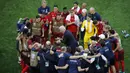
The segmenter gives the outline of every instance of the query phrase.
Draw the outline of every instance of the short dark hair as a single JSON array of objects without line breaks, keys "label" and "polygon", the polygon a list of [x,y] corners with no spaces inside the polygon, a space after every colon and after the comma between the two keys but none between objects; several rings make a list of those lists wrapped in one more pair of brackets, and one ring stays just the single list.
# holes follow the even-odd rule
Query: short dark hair
[{"label": "short dark hair", "polygon": [[107,25],[109,25],[109,21],[107,20],[103,20],[103,22]]},{"label": "short dark hair", "polygon": [[89,13],[87,17],[93,18],[92,17],[92,15]]},{"label": "short dark hair", "polygon": [[105,45],[105,40],[101,39],[99,42],[102,47],[106,46]]},{"label": "short dark hair", "polygon": [[23,28],[23,34],[26,34],[27,36],[28,32],[28,28]]},{"label": "short dark hair", "polygon": [[78,5],[79,3],[76,1],[73,3]]},{"label": "short dark hair", "polygon": [[40,18],[40,16],[38,15],[36,15],[36,18]]},{"label": "short dark hair", "polygon": [[115,34],[115,30],[109,30],[110,34]]},{"label": "short dark hair", "polygon": [[58,7],[59,6],[55,4],[54,7]]},{"label": "short dark hair", "polygon": [[95,20],[94,19],[93,24],[97,24],[97,20]]},{"label": "short dark hair", "polygon": [[67,10],[67,7],[63,7],[63,10]]},{"label": "short dark hair", "polygon": [[97,36],[93,36],[89,39],[96,41],[100,40],[99,39],[99,37]]},{"label": "short dark hair", "polygon": [[27,37],[33,36],[32,35],[32,33],[27,33]]},{"label": "short dark hair", "polygon": [[93,36],[89,38],[92,40],[96,40],[96,38],[97,37]]},{"label": "short dark hair", "polygon": [[108,34],[107,33],[104,34],[106,39],[107,37],[108,39]]},{"label": "short dark hair", "polygon": [[71,47],[67,47],[67,52],[70,53],[71,53]]},{"label": "short dark hair", "polygon": [[98,53],[99,49],[99,47],[98,46],[94,46],[92,50],[94,54],[95,53]]}]

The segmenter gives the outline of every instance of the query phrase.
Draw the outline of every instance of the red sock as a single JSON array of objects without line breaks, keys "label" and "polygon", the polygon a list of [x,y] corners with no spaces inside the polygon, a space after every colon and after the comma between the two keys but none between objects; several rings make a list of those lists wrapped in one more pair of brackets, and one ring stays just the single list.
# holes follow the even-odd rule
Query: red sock
[{"label": "red sock", "polygon": [[116,61],[115,62],[116,73],[119,73],[119,63],[120,62]]},{"label": "red sock", "polygon": [[24,69],[25,65],[23,60],[21,60],[21,64],[20,62],[22,69],[23,70]]},{"label": "red sock", "polygon": [[122,72],[125,72],[124,67],[124,60],[123,60],[119,63],[121,63]]},{"label": "red sock", "polygon": [[27,64],[22,71],[21,73],[23,73],[28,72],[29,66]]}]

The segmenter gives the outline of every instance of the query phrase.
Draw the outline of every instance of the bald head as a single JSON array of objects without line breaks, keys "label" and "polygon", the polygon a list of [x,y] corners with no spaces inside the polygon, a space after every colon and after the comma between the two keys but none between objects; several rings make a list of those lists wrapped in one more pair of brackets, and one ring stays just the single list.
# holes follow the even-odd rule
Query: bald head
[{"label": "bald head", "polygon": [[64,47],[61,47],[62,52],[66,52],[67,51],[67,47],[63,46]]},{"label": "bald head", "polygon": [[51,45],[51,42],[50,41],[46,41],[46,45]]},{"label": "bald head", "polygon": [[90,11],[91,14],[94,14],[95,12],[95,8],[93,7],[91,7],[89,11]]},{"label": "bald head", "polygon": [[78,47],[80,51],[83,51],[84,47],[83,49],[83,46],[80,46]]},{"label": "bald head", "polygon": [[87,13],[87,9],[82,9],[82,13]]},{"label": "bald head", "polygon": [[64,33],[66,30],[65,26],[60,26],[59,28],[60,32]]}]

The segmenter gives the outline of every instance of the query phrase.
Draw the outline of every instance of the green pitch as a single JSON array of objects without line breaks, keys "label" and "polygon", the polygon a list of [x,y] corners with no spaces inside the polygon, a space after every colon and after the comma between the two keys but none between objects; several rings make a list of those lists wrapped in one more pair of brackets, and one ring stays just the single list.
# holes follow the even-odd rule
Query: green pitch
[{"label": "green pitch", "polygon": [[[17,52],[15,48],[15,44],[16,30],[16,21],[21,17],[31,17],[29,18],[35,17],[35,16],[37,13],[37,9],[41,4],[41,0],[0,0],[0,73],[20,73],[20,67],[18,63],[17,62]],[[121,36],[124,49],[125,49],[125,68],[127,73],[130,73],[130,48],[130,38],[126,39],[124,39],[121,33],[121,30],[125,29],[130,32],[130,12],[129,6],[130,0],[76,0],[81,3],[83,2],[87,2],[88,8],[92,6],[96,8],[96,11],[100,13],[103,19],[107,19],[109,20],[112,27],[116,29]],[[65,6],[72,7],[74,0],[46,0],[48,1],[48,5],[52,6],[50,7],[52,8],[54,4],[58,4],[60,9],[60,10]]]}]

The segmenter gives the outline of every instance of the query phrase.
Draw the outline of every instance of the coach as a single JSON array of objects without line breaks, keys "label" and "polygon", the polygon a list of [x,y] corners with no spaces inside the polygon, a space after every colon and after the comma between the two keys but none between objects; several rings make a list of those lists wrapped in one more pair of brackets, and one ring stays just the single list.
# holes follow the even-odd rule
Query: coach
[{"label": "coach", "polygon": [[72,33],[68,30],[65,30],[67,29],[63,26],[60,26],[59,28],[61,33],[65,34],[63,36],[63,41],[66,46],[71,47],[71,54],[73,54],[73,56],[76,50],[76,46],[77,48],[78,44]]}]

